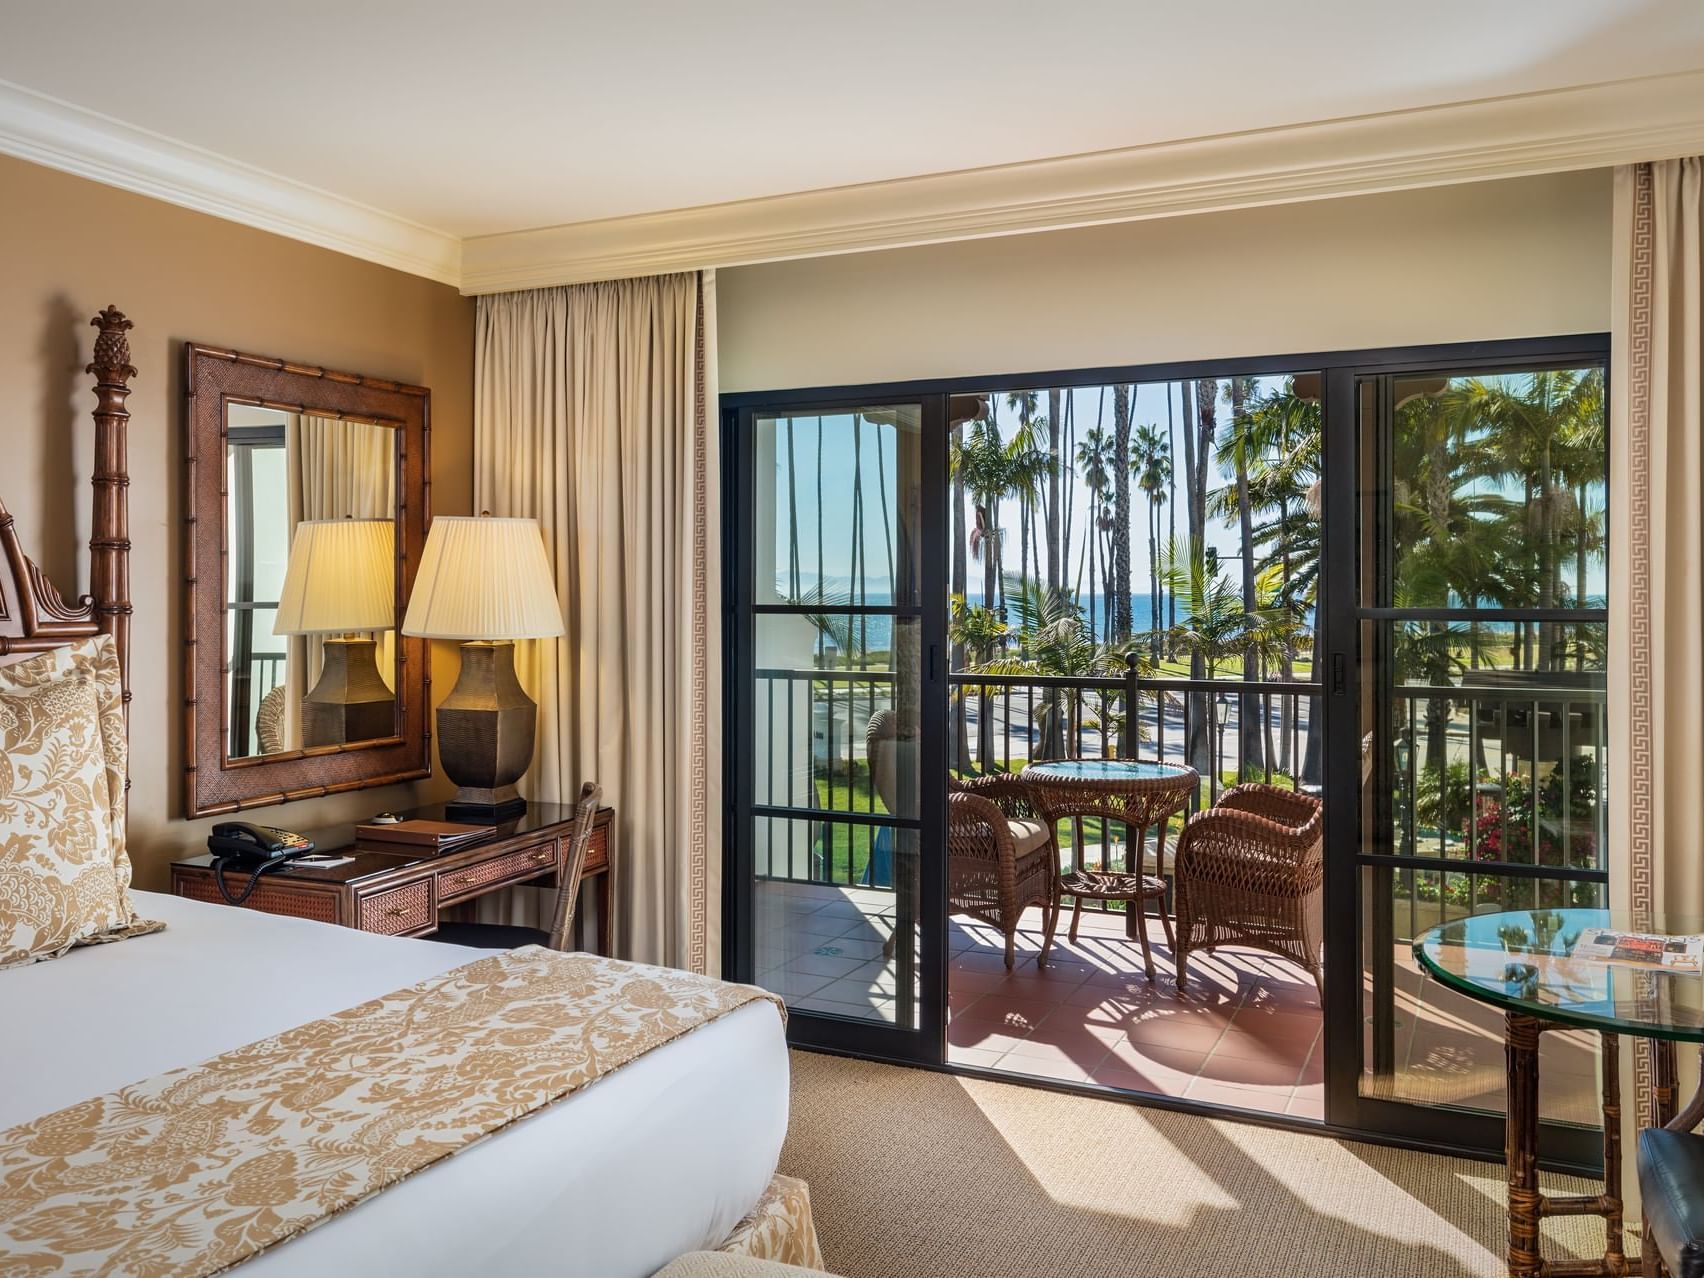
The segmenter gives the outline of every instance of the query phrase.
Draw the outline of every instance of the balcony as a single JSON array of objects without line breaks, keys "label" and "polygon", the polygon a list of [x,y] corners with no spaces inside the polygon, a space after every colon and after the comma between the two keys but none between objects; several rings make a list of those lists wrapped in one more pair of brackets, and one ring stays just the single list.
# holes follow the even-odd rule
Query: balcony
[{"label": "balcony", "polygon": [[[1525,875],[1527,870],[1597,870],[1604,815],[1594,790],[1604,751],[1601,680],[1577,673],[1473,678],[1458,684],[1391,688],[1388,722],[1364,741],[1365,801],[1382,803],[1393,850],[1433,859],[1438,870],[1370,869],[1384,881],[1365,931],[1390,961],[1365,964],[1367,1094],[1499,1109],[1503,1047],[1497,1019],[1427,986],[1413,969],[1407,943],[1427,926],[1477,910],[1558,904],[1598,885]],[[1174,959],[1154,918],[1148,919],[1158,979],[1147,981],[1122,911],[1086,906],[1078,942],[1067,940],[1063,921],[1047,967],[1035,966],[1044,928],[1040,910],[1028,910],[1017,935],[1017,965],[1008,973],[1000,930],[968,917],[948,920],[950,1063],[1066,1083],[1093,1085],[1306,1120],[1323,1118],[1323,1018],[1315,984],[1298,966],[1259,951],[1227,948],[1192,957],[1187,992],[1176,991]],[[916,971],[903,946],[890,946],[899,912],[891,831],[863,822],[886,813],[871,777],[863,726],[892,703],[893,671],[761,669],[757,695],[779,755],[758,768],[775,806],[812,806],[834,820],[775,822],[759,862],[757,978],[803,1012],[904,1024],[915,1015]],[[1035,758],[1127,755],[1195,766],[1202,777],[1186,811],[1212,805],[1239,778],[1318,791],[1320,688],[1316,684],[1138,677],[1133,665],[1125,678],[953,674],[950,737],[958,775],[1018,771]],[[1546,1117],[1591,1121],[1595,1051],[1582,1035],[1557,1034],[1545,1037]],[[1060,823],[1063,870],[1125,863],[1125,831],[1093,820]],[[1170,821],[1166,876],[1185,814]],[[1154,870],[1152,835],[1138,854]]]}]

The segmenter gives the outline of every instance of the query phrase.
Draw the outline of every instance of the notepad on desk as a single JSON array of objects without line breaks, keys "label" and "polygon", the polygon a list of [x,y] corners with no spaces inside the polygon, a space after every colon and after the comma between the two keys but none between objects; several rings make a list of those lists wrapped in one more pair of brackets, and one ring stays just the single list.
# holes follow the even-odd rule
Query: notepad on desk
[{"label": "notepad on desk", "polygon": [[413,819],[398,822],[362,824],[357,826],[356,835],[361,842],[395,843],[425,850],[442,852],[489,837],[495,832],[492,826],[419,819]]}]

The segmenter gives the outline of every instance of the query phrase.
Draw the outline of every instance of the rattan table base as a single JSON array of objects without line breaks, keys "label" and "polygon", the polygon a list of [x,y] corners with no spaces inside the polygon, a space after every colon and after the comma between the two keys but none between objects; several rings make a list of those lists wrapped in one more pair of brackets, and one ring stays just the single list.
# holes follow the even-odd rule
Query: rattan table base
[{"label": "rattan table base", "polygon": [[1127,926],[1133,926],[1141,947],[1145,972],[1150,983],[1155,980],[1155,971],[1147,932],[1145,902],[1152,900],[1161,902],[1159,916],[1169,949],[1174,953],[1176,948],[1169,916],[1163,908],[1168,886],[1163,878],[1150,875],[1081,869],[1061,877],[1058,889],[1061,895],[1071,895],[1074,901],[1069,937],[1074,945],[1077,941],[1083,899],[1127,902],[1127,912],[1135,917],[1127,919]]}]

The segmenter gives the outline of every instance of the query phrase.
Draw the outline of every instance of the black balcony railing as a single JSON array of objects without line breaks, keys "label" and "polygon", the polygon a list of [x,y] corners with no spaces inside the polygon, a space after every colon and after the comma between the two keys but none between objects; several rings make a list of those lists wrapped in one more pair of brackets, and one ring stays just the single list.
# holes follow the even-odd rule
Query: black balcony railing
[{"label": "black balcony railing", "polygon": [[1608,877],[1606,854],[1608,808],[1603,788],[1607,747],[1606,694],[1602,675],[1589,672],[1469,672],[1463,685],[1399,685],[1390,690],[1387,721],[1366,742],[1367,803],[1390,842],[1362,851],[1390,856],[1390,869],[1374,861],[1373,872],[1389,879],[1391,894],[1403,908],[1397,920],[1397,939],[1411,939],[1435,924],[1485,909],[1601,906]]},{"label": "black balcony railing", "polygon": [[[1321,761],[1308,753],[1319,687],[1312,683],[1139,678],[1133,662],[1124,677],[1099,677],[962,673],[952,675],[948,762],[956,775],[1014,771],[1043,758],[1136,756],[1194,764],[1203,779],[1187,810],[1213,804],[1225,786],[1242,779],[1309,785]],[[758,866],[763,877],[822,883],[884,885],[867,878],[865,868],[877,854],[885,812],[869,773],[864,737],[870,719],[893,705],[893,671],[764,668],[756,671],[758,742],[769,746],[756,769],[756,805],[766,813],[767,838],[760,839]],[[1061,833],[1069,863],[1102,864],[1119,856],[1123,831],[1088,821]],[[804,812],[829,818],[830,822],[811,822]]]},{"label": "black balcony railing", "polygon": [[[1397,685],[1384,690],[1385,716],[1363,740],[1362,854],[1391,856],[1391,895],[1406,907],[1409,936],[1439,920],[1493,905],[1584,903],[1602,891],[1606,821],[1601,785],[1605,747],[1604,689],[1592,674],[1517,672],[1457,686]],[[1140,677],[1133,664],[1122,678],[957,672],[950,677],[949,766],[955,775],[1019,771],[1029,762],[1050,758],[1139,757],[1194,766],[1202,779],[1185,812],[1173,819],[1169,850],[1186,815],[1214,803],[1227,786],[1254,779],[1318,793],[1323,762],[1320,683]],[[767,826],[756,857],[760,877],[849,886],[889,886],[869,868],[893,832],[869,772],[864,731],[872,716],[893,706],[895,673],[876,670],[761,669],[756,672],[759,758],[755,798]],[[1122,863],[1127,832],[1089,820],[1059,831],[1066,866]]]}]

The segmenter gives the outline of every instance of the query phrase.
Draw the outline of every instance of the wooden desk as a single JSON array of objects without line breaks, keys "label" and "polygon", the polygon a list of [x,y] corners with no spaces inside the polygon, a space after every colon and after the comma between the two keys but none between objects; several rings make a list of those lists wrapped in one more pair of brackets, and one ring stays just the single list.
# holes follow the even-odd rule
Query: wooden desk
[{"label": "wooden desk", "polygon": [[[396,844],[356,843],[353,825],[306,833],[320,852],[353,856],[349,863],[330,867],[294,866],[266,873],[242,908],[311,919],[386,935],[423,936],[437,930],[440,907],[465,902],[516,884],[555,887],[575,814],[572,806],[532,802],[524,814],[493,826],[491,837],[436,856]],[[583,888],[596,891],[598,953],[612,954],[613,877],[616,858],[613,809],[603,807],[596,816],[583,874]],[[212,856],[202,855],[173,862],[170,885],[174,895],[225,904],[211,867]],[[397,813],[406,819],[444,820],[442,804]],[[247,883],[249,872],[226,870],[226,886],[236,895]]]}]

